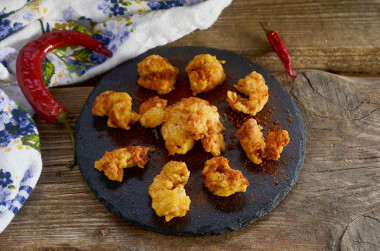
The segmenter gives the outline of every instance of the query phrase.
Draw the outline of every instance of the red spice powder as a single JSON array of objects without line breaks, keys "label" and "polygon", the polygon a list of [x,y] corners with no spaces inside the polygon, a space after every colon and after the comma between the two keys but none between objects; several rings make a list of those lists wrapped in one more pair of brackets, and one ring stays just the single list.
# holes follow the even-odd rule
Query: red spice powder
[{"label": "red spice powder", "polygon": [[229,143],[227,147],[228,150],[233,150],[233,144],[231,143]]}]

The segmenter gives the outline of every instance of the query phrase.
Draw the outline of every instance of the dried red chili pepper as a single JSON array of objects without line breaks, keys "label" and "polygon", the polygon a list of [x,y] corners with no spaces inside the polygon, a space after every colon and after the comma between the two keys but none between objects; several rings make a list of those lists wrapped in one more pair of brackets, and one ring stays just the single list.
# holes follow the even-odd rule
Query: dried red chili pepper
[{"label": "dried red chili pepper", "polygon": [[[74,137],[69,123],[68,125],[66,108],[57,101],[50,93],[47,89],[43,81],[41,70],[42,63],[47,53],[57,48],[70,45],[79,45],[109,57],[113,54],[99,42],[91,37],[79,32],[73,31],[52,31],[54,32],[47,33],[36,39],[27,43],[21,50],[17,58],[16,69],[17,81],[24,95],[30,104],[39,116],[51,123],[60,123],[64,125],[68,131],[74,148]],[[73,164],[75,163],[75,156]]]},{"label": "dried red chili pepper", "polygon": [[274,50],[286,69],[287,72],[291,77],[296,78],[297,76],[293,74],[292,66],[292,62],[289,54],[284,43],[280,37],[275,31],[267,29],[261,22],[260,24],[266,34],[267,38],[269,41],[273,49]]}]

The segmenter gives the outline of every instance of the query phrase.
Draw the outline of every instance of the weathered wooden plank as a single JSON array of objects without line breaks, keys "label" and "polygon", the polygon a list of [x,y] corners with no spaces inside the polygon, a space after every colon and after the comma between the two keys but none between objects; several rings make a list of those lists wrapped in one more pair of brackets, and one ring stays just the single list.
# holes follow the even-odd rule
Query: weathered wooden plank
[{"label": "weathered wooden plank", "polygon": [[[277,75],[295,98],[301,110],[307,129],[307,147],[306,160],[298,182],[290,194],[273,212],[249,227],[226,235],[212,237],[184,238],[162,235],[139,229],[114,217],[97,201],[80,174],[78,168],[68,169],[65,165],[71,162],[71,146],[66,134],[60,129],[37,118],[36,122],[41,131],[41,141],[44,164],[43,172],[37,187],[12,223],[0,237],[0,246],[7,248],[16,245],[21,248],[103,249],[108,250],[135,248],[140,249],[181,249],[185,246],[192,250],[203,248],[212,249],[229,249],[233,248],[248,249],[254,247],[261,249],[320,249],[344,247],[358,245],[355,235],[347,235],[364,229],[361,223],[359,230],[355,230],[355,220],[362,217],[380,218],[380,164],[379,127],[380,105],[378,101],[380,79],[348,78],[316,71],[306,71],[301,73],[295,82],[285,75]],[[87,86],[51,90],[56,98],[70,108],[70,122],[73,123],[92,88]],[[373,224],[374,228],[366,228],[368,239],[374,245],[378,245],[378,226]],[[102,238],[101,230],[107,230],[108,234]],[[370,244],[362,242],[363,246]]]},{"label": "weathered wooden plank", "polygon": [[286,44],[294,62],[295,69],[318,69],[338,73],[342,72],[376,74],[380,74],[380,34],[378,30],[380,23],[380,1],[335,1],[331,0],[319,1],[267,1],[235,0],[229,8],[225,9],[216,23],[209,30],[197,31],[169,45],[170,46],[199,46],[214,47],[222,49],[229,49],[245,56],[264,68],[272,72],[276,71],[285,72],[276,56],[271,50],[264,33],[259,26],[259,22],[266,22],[279,33]]},{"label": "weathered wooden plank", "polygon": [[[49,124],[37,118],[36,120],[41,136],[41,144],[44,167],[37,187],[10,225],[0,236],[0,250],[31,249],[93,249],[102,250],[131,249],[180,250],[186,247],[191,250],[208,249],[297,249],[356,249],[360,248],[379,249],[380,191],[380,124],[380,78],[351,78],[310,71],[301,71],[309,68],[349,74],[365,74],[378,75],[380,71],[380,34],[378,30],[380,23],[380,1],[366,1],[300,0],[294,1],[236,0],[222,14],[217,22],[209,30],[197,31],[169,45],[174,46],[192,45],[213,47],[232,50],[245,56],[271,72],[284,72],[282,65],[272,51],[258,24],[259,21],[269,22],[272,28],[276,29],[286,43],[299,75],[295,83],[283,73],[277,75],[295,98],[301,110],[307,129],[307,147],[306,160],[298,182],[290,194],[273,212],[249,227],[226,235],[212,237],[184,238],[165,236],[142,230],[122,221],[109,213],[96,199],[87,186],[77,167],[71,170],[66,167],[71,161],[72,155],[71,143],[63,127]],[[68,108],[70,124],[74,127],[76,118],[92,87],[74,87],[53,90],[53,95]],[[102,238],[101,230],[107,230],[108,234]],[[365,237],[359,238],[364,231]]]}]

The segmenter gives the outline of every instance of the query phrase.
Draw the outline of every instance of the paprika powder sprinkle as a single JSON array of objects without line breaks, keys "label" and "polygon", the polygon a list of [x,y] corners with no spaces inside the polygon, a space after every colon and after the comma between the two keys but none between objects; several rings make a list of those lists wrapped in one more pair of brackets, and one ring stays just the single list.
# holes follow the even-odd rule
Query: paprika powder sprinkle
[{"label": "paprika powder sprinkle", "polygon": [[260,21],[260,24],[262,28],[266,34],[267,38],[271,45],[273,49],[274,50],[286,69],[287,73],[293,78],[294,78],[298,77],[293,73],[292,66],[292,62],[290,56],[286,47],[284,43],[280,37],[275,31],[271,30],[268,30]]},{"label": "paprika powder sprinkle", "polygon": [[[16,65],[16,72],[17,80],[21,90],[31,106],[41,118],[51,123],[60,123],[64,125],[69,133],[74,149],[74,139],[72,131],[67,119],[67,115],[66,108],[57,101],[50,93],[47,89],[43,81],[41,70],[42,63],[46,55],[51,51],[57,48],[70,45],[80,45],[111,58],[112,53],[107,49],[98,41],[82,33],[74,31],[54,31],[45,34],[38,38],[29,42],[23,47],[18,55]],[[75,151],[74,154],[74,160],[71,166],[75,165]]]}]

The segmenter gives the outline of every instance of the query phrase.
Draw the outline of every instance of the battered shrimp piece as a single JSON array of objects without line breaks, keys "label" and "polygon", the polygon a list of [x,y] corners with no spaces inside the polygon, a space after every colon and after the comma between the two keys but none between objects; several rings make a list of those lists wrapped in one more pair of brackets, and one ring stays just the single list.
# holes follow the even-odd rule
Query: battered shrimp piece
[{"label": "battered shrimp piece", "polygon": [[189,118],[186,125],[186,129],[190,134],[194,140],[201,140],[203,147],[206,152],[210,152],[214,156],[219,156],[223,150],[225,152],[225,144],[222,132],[226,129],[224,127],[219,120],[219,114],[216,107],[210,105],[207,101],[202,103],[197,109]]},{"label": "battered shrimp piece", "polygon": [[160,174],[155,177],[152,184],[149,187],[149,194],[152,199],[152,207],[155,211],[158,216],[165,216],[166,223],[175,217],[181,217],[185,216],[189,208],[191,200],[186,194],[184,187],[188,180],[190,173],[187,168],[186,164],[184,162],[170,161],[163,168]]},{"label": "battered shrimp piece", "polygon": [[216,156],[220,155],[225,149],[225,145],[222,133],[225,129],[219,120],[219,115],[216,107],[209,104],[209,102],[195,97],[181,99],[181,101],[168,107],[165,111],[165,119],[162,128],[163,137],[165,141],[165,145],[170,155],[179,154],[186,154],[194,145],[196,140],[202,140],[202,143],[205,150]]},{"label": "battered shrimp piece", "polygon": [[138,70],[140,77],[138,80],[139,85],[151,90],[156,90],[158,94],[165,94],[175,89],[174,85],[176,81],[176,77],[178,74],[178,68],[171,65],[167,59],[162,57],[158,55],[151,55],[144,59],[144,60],[137,64]]},{"label": "battered shrimp piece", "polygon": [[265,80],[262,75],[254,71],[244,78],[239,80],[238,85],[234,85],[235,88],[242,93],[246,94],[249,98],[243,98],[235,92],[227,91],[227,101],[234,110],[240,111],[246,114],[254,116],[263,109],[268,100],[268,87],[265,83]]},{"label": "battered shrimp piece", "polygon": [[225,197],[229,196],[237,192],[245,192],[247,187],[249,184],[248,180],[244,177],[241,171],[233,169],[229,166],[227,158],[222,157],[215,157],[211,159],[206,161],[205,166],[202,172],[203,181],[208,190],[215,195]]},{"label": "battered shrimp piece", "polygon": [[284,147],[289,143],[289,135],[287,131],[285,130],[279,130],[281,131],[271,132],[269,133],[265,141],[266,143],[265,154],[265,158],[268,159],[273,160],[277,160],[279,159]]},{"label": "battered shrimp piece", "polygon": [[111,180],[122,182],[124,172],[124,168],[129,168],[137,165],[137,166],[143,169],[149,159],[147,153],[155,149],[151,147],[137,146],[129,146],[131,147],[121,148],[117,149],[111,152],[106,152],[100,160],[96,161],[94,165],[96,169],[100,171],[104,171],[105,175]]},{"label": "battered shrimp piece", "polygon": [[109,114],[113,106],[117,103],[122,102],[126,102],[127,105],[132,105],[132,99],[129,95],[129,94],[125,92],[106,91],[101,94],[101,95],[97,96],[94,102],[92,109],[92,113],[97,116],[109,116]]},{"label": "battered shrimp piece", "polygon": [[117,103],[111,109],[107,123],[108,126],[114,128],[121,128],[127,130],[140,119],[140,115],[133,111],[131,106],[132,105],[125,101]]},{"label": "battered shrimp piece", "polygon": [[164,122],[162,125],[162,134],[165,141],[165,148],[169,151],[169,155],[180,154],[185,154],[195,145],[195,140],[191,136],[186,129],[186,124],[190,115],[190,114],[185,113],[185,105],[182,101],[172,105],[168,107],[165,111],[165,115]]},{"label": "battered shrimp piece", "polygon": [[92,114],[99,116],[110,116],[106,124],[110,127],[117,128],[121,128],[129,130],[131,125],[135,124],[141,116],[132,110],[132,99],[127,92],[123,92],[105,91],[100,95],[96,98],[92,108]]},{"label": "battered shrimp piece", "polygon": [[225,74],[222,66],[220,62],[216,58],[216,57],[209,54],[201,54],[194,57],[192,61],[190,61],[185,70],[188,75],[189,80],[191,85],[191,89],[194,95],[204,92],[210,91],[222,83],[225,79]]},{"label": "battered shrimp piece", "polygon": [[144,102],[140,107],[140,116],[141,114],[140,122],[142,126],[152,128],[156,127],[162,124],[164,120],[165,109],[167,105],[167,100],[156,97],[158,96],[151,98]]},{"label": "battered shrimp piece", "polygon": [[262,127],[258,125],[256,119],[248,119],[243,125],[237,132],[240,140],[240,144],[246,153],[249,159],[256,164],[260,164],[262,162],[262,158],[265,157],[265,140],[261,131]]},{"label": "battered shrimp piece", "polygon": [[223,153],[225,150],[225,143],[224,138],[222,133],[213,133],[209,135],[208,135],[201,139],[201,142],[203,147],[206,152],[210,152],[213,156],[220,156],[222,151]]}]

